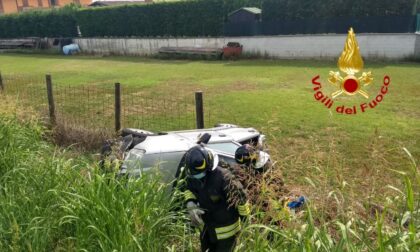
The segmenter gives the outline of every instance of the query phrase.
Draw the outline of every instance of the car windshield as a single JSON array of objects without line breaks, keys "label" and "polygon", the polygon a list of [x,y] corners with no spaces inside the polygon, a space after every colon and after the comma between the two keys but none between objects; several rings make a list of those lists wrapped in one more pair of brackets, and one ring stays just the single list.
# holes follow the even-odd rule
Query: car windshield
[{"label": "car windshield", "polygon": [[224,152],[229,154],[234,155],[236,150],[236,149],[240,146],[232,142],[226,142],[224,143],[209,143],[207,146],[208,148],[213,149],[217,151]]}]

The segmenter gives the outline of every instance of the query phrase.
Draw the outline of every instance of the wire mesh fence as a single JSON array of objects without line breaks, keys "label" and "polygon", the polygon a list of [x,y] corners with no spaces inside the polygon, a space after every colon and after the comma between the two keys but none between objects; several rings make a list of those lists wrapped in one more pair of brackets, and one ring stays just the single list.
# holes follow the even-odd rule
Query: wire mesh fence
[{"label": "wire mesh fence", "polygon": [[194,94],[193,92],[188,96],[182,96],[175,94],[166,95],[162,94],[144,95],[137,87],[128,87],[122,86],[122,125],[135,128],[141,128],[156,131],[161,131],[185,129],[191,129],[196,127],[196,121]]},{"label": "wire mesh fence", "polygon": [[113,129],[114,111],[114,91],[112,85],[99,85],[95,84],[89,85],[79,85],[75,86],[68,84],[53,84],[53,90],[57,121],[69,126],[80,126],[84,128],[102,130]]},{"label": "wire mesh fence", "polygon": [[[116,92],[114,83],[90,83],[85,84],[75,83],[63,83],[54,81],[54,76],[52,76],[52,92],[54,100],[56,123],[62,126],[64,131],[69,128],[78,129],[87,129],[91,131],[115,132],[116,120],[120,120],[121,128],[139,128],[156,132],[174,130],[194,129],[197,125],[196,103],[193,89],[180,91],[172,90],[161,92],[146,90],[140,86],[121,84],[120,103],[121,117],[116,119]],[[30,107],[47,121],[49,116],[49,105],[45,77],[22,75],[2,75],[1,79],[3,84],[2,94],[15,98],[19,106]],[[226,106],[218,102],[218,97],[222,96],[225,92],[208,89],[204,89],[204,112],[203,117],[205,127],[211,127],[220,122],[219,119],[235,123],[235,116],[231,114]]]},{"label": "wire mesh fence", "polygon": [[2,85],[2,93],[6,94],[11,95],[16,99],[20,106],[24,106],[33,108],[38,111],[40,115],[46,115],[47,109],[48,108],[47,101],[47,95],[45,81],[44,79],[36,76],[10,75],[0,76]]}]

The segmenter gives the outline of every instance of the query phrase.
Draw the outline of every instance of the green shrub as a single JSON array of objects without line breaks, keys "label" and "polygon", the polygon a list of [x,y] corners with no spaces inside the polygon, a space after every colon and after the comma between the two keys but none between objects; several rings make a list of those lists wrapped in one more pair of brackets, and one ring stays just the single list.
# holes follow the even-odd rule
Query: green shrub
[{"label": "green shrub", "polygon": [[176,204],[168,195],[166,186],[145,177],[135,180],[117,180],[114,174],[101,174],[96,167],[81,159],[64,159],[66,153],[56,150],[42,139],[43,129],[36,125],[20,125],[13,119],[2,117],[0,121],[0,251],[161,251],[175,244],[179,247],[189,248],[189,242],[184,240],[188,229],[185,228],[184,213],[171,211]]},{"label": "green shrub", "polygon": [[119,6],[80,9],[73,5],[58,9],[38,11],[33,11],[17,14],[0,16],[0,38],[41,37],[77,37],[77,25],[80,25],[81,32],[84,37],[152,37],[161,36],[165,37],[200,36],[222,36],[224,23],[228,14],[241,7],[260,7],[263,11],[263,21],[304,19],[309,18],[354,17],[375,16],[407,16],[420,11],[420,4],[415,5],[415,0],[403,0],[399,1],[385,0],[300,0],[192,0],[188,1],[165,2],[143,5],[136,4]]},{"label": "green shrub", "polygon": [[153,4],[128,5],[108,7],[78,9],[74,5],[58,9],[39,11],[34,11],[18,14],[7,15],[0,18],[0,38],[14,38],[35,36],[40,37],[77,37],[77,25],[79,25],[83,36],[88,37],[125,37],[134,36],[143,37],[166,36],[223,36],[223,24],[227,14],[236,9],[246,6],[261,6],[262,0],[191,0],[193,1],[165,2]]},{"label": "green shrub", "polygon": [[0,38],[9,38],[32,37],[73,37],[77,36],[77,27],[74,15],[76,8],[72,7],[65,7],[60,9],[44,10],[39,10],[31,11],[20,14],[14,14],[2,16],[0,18]]},{"label": "green shrub", "polygon": [[118,36],[214,36],[221,35],[223,26],[223,2],[219,0],[202,0],[198,1],[184,1],[169,3],[164,2],[159,4],[137,5],[131,5],[111,7],[81,9],[76,16],[82,35],[87,37]]},{"label": "green shrub", "polygon": [[420,6],[415,5],[416,0],[401,0],[399,1],[387,0],[315,0],[265,0],[263,3],[263,21],[284,20],[289,20],[311,18],[353,17],[374,16],[408,16],[420,10]]},{"label": "green shrub", "polygon": [[[145,177],[135,180],[116,180],[114,174],[102,174],[85,160],[65,158],[66,153],[56,150],[43,140],[44,129],[36,124],[20,125],[15,119],[0,117],[0,251],[195,251],[198,246],[197,235],[191,233],[183,212],[172,211],[178,206],[175,200],[167,195],[166,187],[155,180]],[[384,208],[376,210],[372,218],[365,220],[351,213],[328,220],[323,219],[321,210],[313,207],[311,201],[301,217],[290,215],[281,215],[281,224],[262,225],[260,214],[257,209],[244,225],[238,241],[237,251],[418,251],[420,244],[420,217],[419,202],[420,175],[414,159],[408,151],[404,149],[411,159],[411,169],[406,172],[394,170],[404,180],[405,190],[389,186],[398,192],[397,196],[384,198]],[[336,193],[340,194],[340,189],[336,188]],[[339,208],[346,207],[337,203]]]}]

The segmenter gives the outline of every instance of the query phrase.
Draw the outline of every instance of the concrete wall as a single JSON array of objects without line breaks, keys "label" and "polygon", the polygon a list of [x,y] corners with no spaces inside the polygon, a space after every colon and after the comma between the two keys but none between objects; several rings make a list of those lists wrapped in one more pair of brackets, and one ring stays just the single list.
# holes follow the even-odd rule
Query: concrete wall
[{"label": "concrete wall", "polygon": [[415,58],[420,59],[420,33],[417,33],[414,52],[414,56]]},{"label": "concrete wall", "polygon": [[[230,41],[240,42],[243,46],[245,53],[264,55],[271,57],[280,58],[306,59],[311,58],[337,58],[343,49],[346,38],[346,35],[295,35],[293,36],[271,36],[204,38],[161,38],[157,39],[137,38],[78,38],[74,41],[79,44],[83,52],[92,54],[109,55],[148,55],[157,54],[159,47],[222,47]],[[419,57],[418,43],[420,43],[420,34],[356,34],[362,54],[364,58],[370,58],[403,59],[409,57]]]}]

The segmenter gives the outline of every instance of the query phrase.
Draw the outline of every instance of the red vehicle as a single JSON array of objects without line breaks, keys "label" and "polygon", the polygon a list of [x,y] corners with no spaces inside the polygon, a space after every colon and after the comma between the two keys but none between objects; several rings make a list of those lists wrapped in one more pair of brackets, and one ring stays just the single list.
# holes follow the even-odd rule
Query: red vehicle
[{"label": "red vehicle", "polygon": [[238,58],[242,53],[243,47],[240,43],[236,42],[230,42],[224,47],[223,48],[223,56],[225,59],[234,58]]}]

